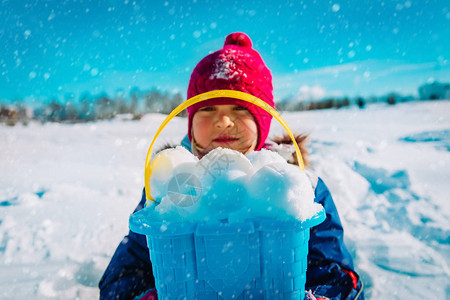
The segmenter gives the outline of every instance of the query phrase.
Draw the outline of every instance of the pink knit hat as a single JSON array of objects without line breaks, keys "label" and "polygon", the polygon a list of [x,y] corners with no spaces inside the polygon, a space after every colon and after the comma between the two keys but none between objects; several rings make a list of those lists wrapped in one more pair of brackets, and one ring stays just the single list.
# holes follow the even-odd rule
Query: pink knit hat
[{"label": "pink knit hat", "polygon": [[[223,48],[207,56],[200,61],[192,72],[188,88],[187,95],[188,99],[200,94],[210,91],[223,89],[241,91],[255,96],[264,101],[272,107],[274,107],[273,95],[272,76],[270,71],[265,64],[258,52],[252,49],[252,43],[249,37],[244,33],[237,32],[227,35]],[[191,131],[193,115],[202,107],[223,104],[231,104],[245,107],[253,116],[258,128],[258,138],[255,150],[260,150],[263,146],[270,130],[270,125],[272,117],[269,113],[253,104],[240,100],[232,98],[214,98],[193,105],[187,108],[189,123],[188,137],[192,141]]]}]

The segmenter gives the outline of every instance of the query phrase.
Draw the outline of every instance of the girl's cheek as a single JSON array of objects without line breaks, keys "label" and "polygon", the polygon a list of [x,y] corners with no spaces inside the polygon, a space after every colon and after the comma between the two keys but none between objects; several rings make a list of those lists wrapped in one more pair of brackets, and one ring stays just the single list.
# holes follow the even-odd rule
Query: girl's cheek
[{"label": "girl's cheek", "polygon": [[251,119],[246,121],[242,124],[243,128],[245,128],[245,134],[249,137],[253,137],[257,135],[257,126],[255,122]]},{"label": "girl's cheek", "polygon": [[205,144],[208,144],[211,133],[210,130],[211,132],[210,126],[212,125],[208,121],[201,118],[193,121],[193,134],[196,141],[201,147],[205,147]]},{"label": "girl's cheek", "polygon": [[193,125],[197,125],[196,126],[195,130],[196,129],[200,131],[208,131],[210,129],[211,123],[208,119],[200,119]]}]

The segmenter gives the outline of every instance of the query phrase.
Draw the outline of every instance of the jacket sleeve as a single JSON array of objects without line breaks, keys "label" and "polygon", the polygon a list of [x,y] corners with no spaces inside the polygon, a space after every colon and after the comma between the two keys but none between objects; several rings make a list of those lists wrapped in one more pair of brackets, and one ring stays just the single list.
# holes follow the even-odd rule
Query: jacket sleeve
[{"label": "jacket sleeve", "polygon": [[323,181],[319,177],[315,191],[315,201],[319,203],[325,208],[326,214],[326,220],[322,223],[312,228],[309,243],[308,265],[307,268],[306,289],[311,290],[316,297],[326,297],[332,299],[365,299],[362,290],[362,283],[359,277],[354,270],[353,262],[351,256],[344,243],[343,228],[337,210],[330,193]]},{"label": "jacket sleeve", "polygon": [[[100,299],[132,299],[150,289],[155,288],[155,283],[152,271],[152,266],[150,262],[149,253],[145,236],[129,231],[128,235],[126,235],[117,248],[108,266],[99,283],[100,293]],[[145,189],[141,200],[135,211],[143,209],[145,201]]]}]

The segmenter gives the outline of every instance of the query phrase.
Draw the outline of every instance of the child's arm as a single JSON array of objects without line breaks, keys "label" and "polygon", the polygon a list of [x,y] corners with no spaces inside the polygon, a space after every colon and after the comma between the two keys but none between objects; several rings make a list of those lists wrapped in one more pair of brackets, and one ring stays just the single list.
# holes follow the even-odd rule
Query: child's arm
[{"label": "child's arm", "polygon": [[[149,251],[147,245],[145,236],[134,233],[130,231],[128,235],[124,238],[117,248],[106,270],[99,283],[101,299],[132,299],[137,296],[150,289],[155,287],[154,278],[152,272],[152,268],[149,257]],[[142,209],[145,202],[145,193],[144,191],[141,201],[135,211]]]},{"label": "child's arm", "polygon": [[306,289],[311,289],[316,296],[325,296],[331,299],[364,299],[362,293],[357,294],[361,289],[361,282],[358,276],[354,270],[352,258],[344,243],[343,230],[337,210],[330,193],[323,181],[319,178],[315,191],[316,201],[324,206],[327,216],[325,221],[311,229],[311,235],[309,245],[307,276]]}]

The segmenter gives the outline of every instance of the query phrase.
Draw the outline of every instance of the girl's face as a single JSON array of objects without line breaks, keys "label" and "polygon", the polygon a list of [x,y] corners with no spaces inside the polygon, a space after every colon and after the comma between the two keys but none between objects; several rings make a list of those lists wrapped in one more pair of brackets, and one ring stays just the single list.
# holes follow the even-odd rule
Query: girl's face
[{"label": "girl's face", "polygon": [[192,121],[192,135],[199,147],[203,148],[207,152],[218,147],[229,148],[244,153],[244,154],[254,150],[258,136],[257,126],[251,113],[245,107],[234,105],[215,105],[201,108],[195,114]]}]

